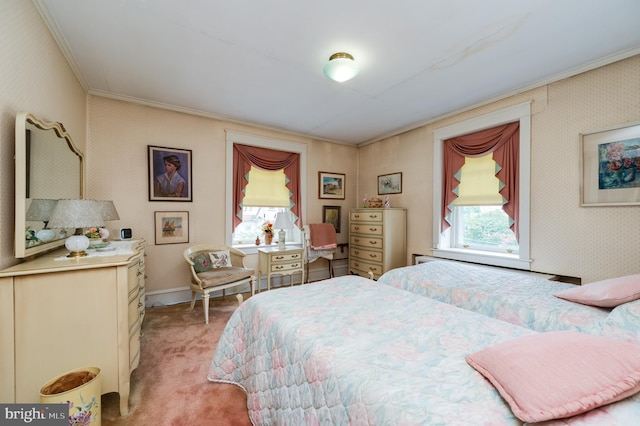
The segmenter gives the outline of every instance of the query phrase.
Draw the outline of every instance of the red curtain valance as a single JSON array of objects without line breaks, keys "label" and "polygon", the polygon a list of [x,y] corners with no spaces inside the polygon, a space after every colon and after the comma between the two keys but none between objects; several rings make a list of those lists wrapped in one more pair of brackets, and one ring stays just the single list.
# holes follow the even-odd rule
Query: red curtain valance
[{"label": "red curtain valance", "polygon": [[453,138],[443,141],[443,189],[441,219],[442,232],[451,226],[446,218],[451,214],[450,204],[458,197],[453,191],[459,184],[455,176],[465,163],[465,157],[478,157],[493,153],[493,159],[502,169],[495,175],[504,186],[499,192],[506,201],[502,208],[513,221],[511,228],[519,241],[518,219],[519,215],[519,122],[515,122],[470,134]]},{"label": "red curtain valance", "polygon": [[246,178],[252,166],[266,170],[274,171],[284,169],[284,173],[288,180],[286,186],[289,190],[291,194],[291,210],[295,218],[294,222],[298,227],[302,227],[301,216],[301,207],[299,201],[301,199],[300,188],[300,155],[297,153],[293,153],[238,144],[233,144],[233,164],[234,168],[233,185],[233,201],[234,205],[233,230],[242,222],[242,201],[244,197],[244,189],[248,182]]}]

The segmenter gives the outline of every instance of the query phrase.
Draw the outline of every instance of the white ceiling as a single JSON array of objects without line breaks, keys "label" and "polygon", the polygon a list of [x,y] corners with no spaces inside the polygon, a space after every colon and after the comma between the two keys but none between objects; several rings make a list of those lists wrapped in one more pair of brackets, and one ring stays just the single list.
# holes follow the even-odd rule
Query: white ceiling
[{"label": "white ceiling", "polygon": [[[245,122],[347,144],[359,144],[379,139],[425,124],[434,118],[640,53],[640,0],[270,0],[33,0],[89,93],[150,104],[207,116]],[[340,51],[350,52],[359,64],[360,74],[352,80],[341,84],[326,79],[321,71],[330,54]]]}]

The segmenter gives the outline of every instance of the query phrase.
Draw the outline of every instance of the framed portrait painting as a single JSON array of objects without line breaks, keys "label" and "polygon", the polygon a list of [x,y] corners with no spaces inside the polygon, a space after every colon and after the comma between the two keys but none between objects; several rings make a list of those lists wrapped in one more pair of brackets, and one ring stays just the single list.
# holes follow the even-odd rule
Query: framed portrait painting
[{"label": "framed portrait painting", "polygon": [[323,206],[323,223],[329,223],[333,224],[336,231],[336,233],[340,233],[341,213],[341,206]]},{"label": "framed portrait painting", "polygon": [[175,201],[192,202],[192,154],[191,150],[164,147],[148,145],[149,197],[149,201]]},{"label": "framed portrait painting", "polygon": [[189,243],[189,212],[185,211],[155,211],[155,244],[158,245],[166,244]]},{"label": "framed portrait painting", "polygon": [[345,199],[345,174],[325,172],[319,172],[319,199]]},{"label": "framed portrait painting", "polygon": [[590,206],[640,205],[640,124],[581,134],[581,206]]},{"label": "framed portrait painting", "polygon": [[378,175],[378,195],[393,194],[397,194],[402,192],[402,173],[398,172],[400,173],[395,173],[383,175]]}]

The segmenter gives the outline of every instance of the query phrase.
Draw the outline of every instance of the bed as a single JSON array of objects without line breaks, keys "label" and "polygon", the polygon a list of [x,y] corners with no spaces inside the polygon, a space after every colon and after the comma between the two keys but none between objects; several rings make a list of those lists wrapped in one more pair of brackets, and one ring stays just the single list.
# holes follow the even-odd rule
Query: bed
[{"label": "bed", "polygon": [[496,268],[487,268],[459,262],[441,261],[432,261],[416,265],[390,270],[378,279],[378,283],[405,290],[495,318],[538,331],[575,330],[591,334],[600,334],[603,323],[612,309],[584,305],[554,297],[555,293],[575,287],[575,285],[555,281],[551,281],[538,277]]},{"label": "bed", "polygon": [[[467,356],[497,344],[508,344],[522,338],[534,338],[543,334],[499,320],[356,276],[344,276],[306,285],[279,289],[253,296],[241,305],[231,317],[220,339],[212,360],[208,376],[210,381],[238,384],[247,392],[249,415],[254,425],[517,425],[522,424],[498,390],[465,360]],[[552,424],[628,424],[629,419],[640,420],[640,397],[636,394],[622,400]]]}]

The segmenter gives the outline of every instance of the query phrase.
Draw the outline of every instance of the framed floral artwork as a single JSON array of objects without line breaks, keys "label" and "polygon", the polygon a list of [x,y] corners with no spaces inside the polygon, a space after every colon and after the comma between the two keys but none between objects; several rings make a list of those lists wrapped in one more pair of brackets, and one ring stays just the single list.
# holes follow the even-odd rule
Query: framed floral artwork
[{"label": "framed floral artwork", "polygon": [[175,201],[192,202],[192,169],[191,150],[154,146],[148,145],[148,169],[149,201]]},{"label": "framed floral artwork", "polygon": [[319,199],[345,199],[345,174],[325,172],[319,172]]},{"label": "framed floral artwork", "polygon": [[189,241],[189,212],[185,211],[155,211],[155,245],[169,244],[188,243]]},{"label": "framed floral artwork", "polygon": [[637,124],[581,134],[581,206],[599,206],[636,205],[640,204],[640,124]]}]

